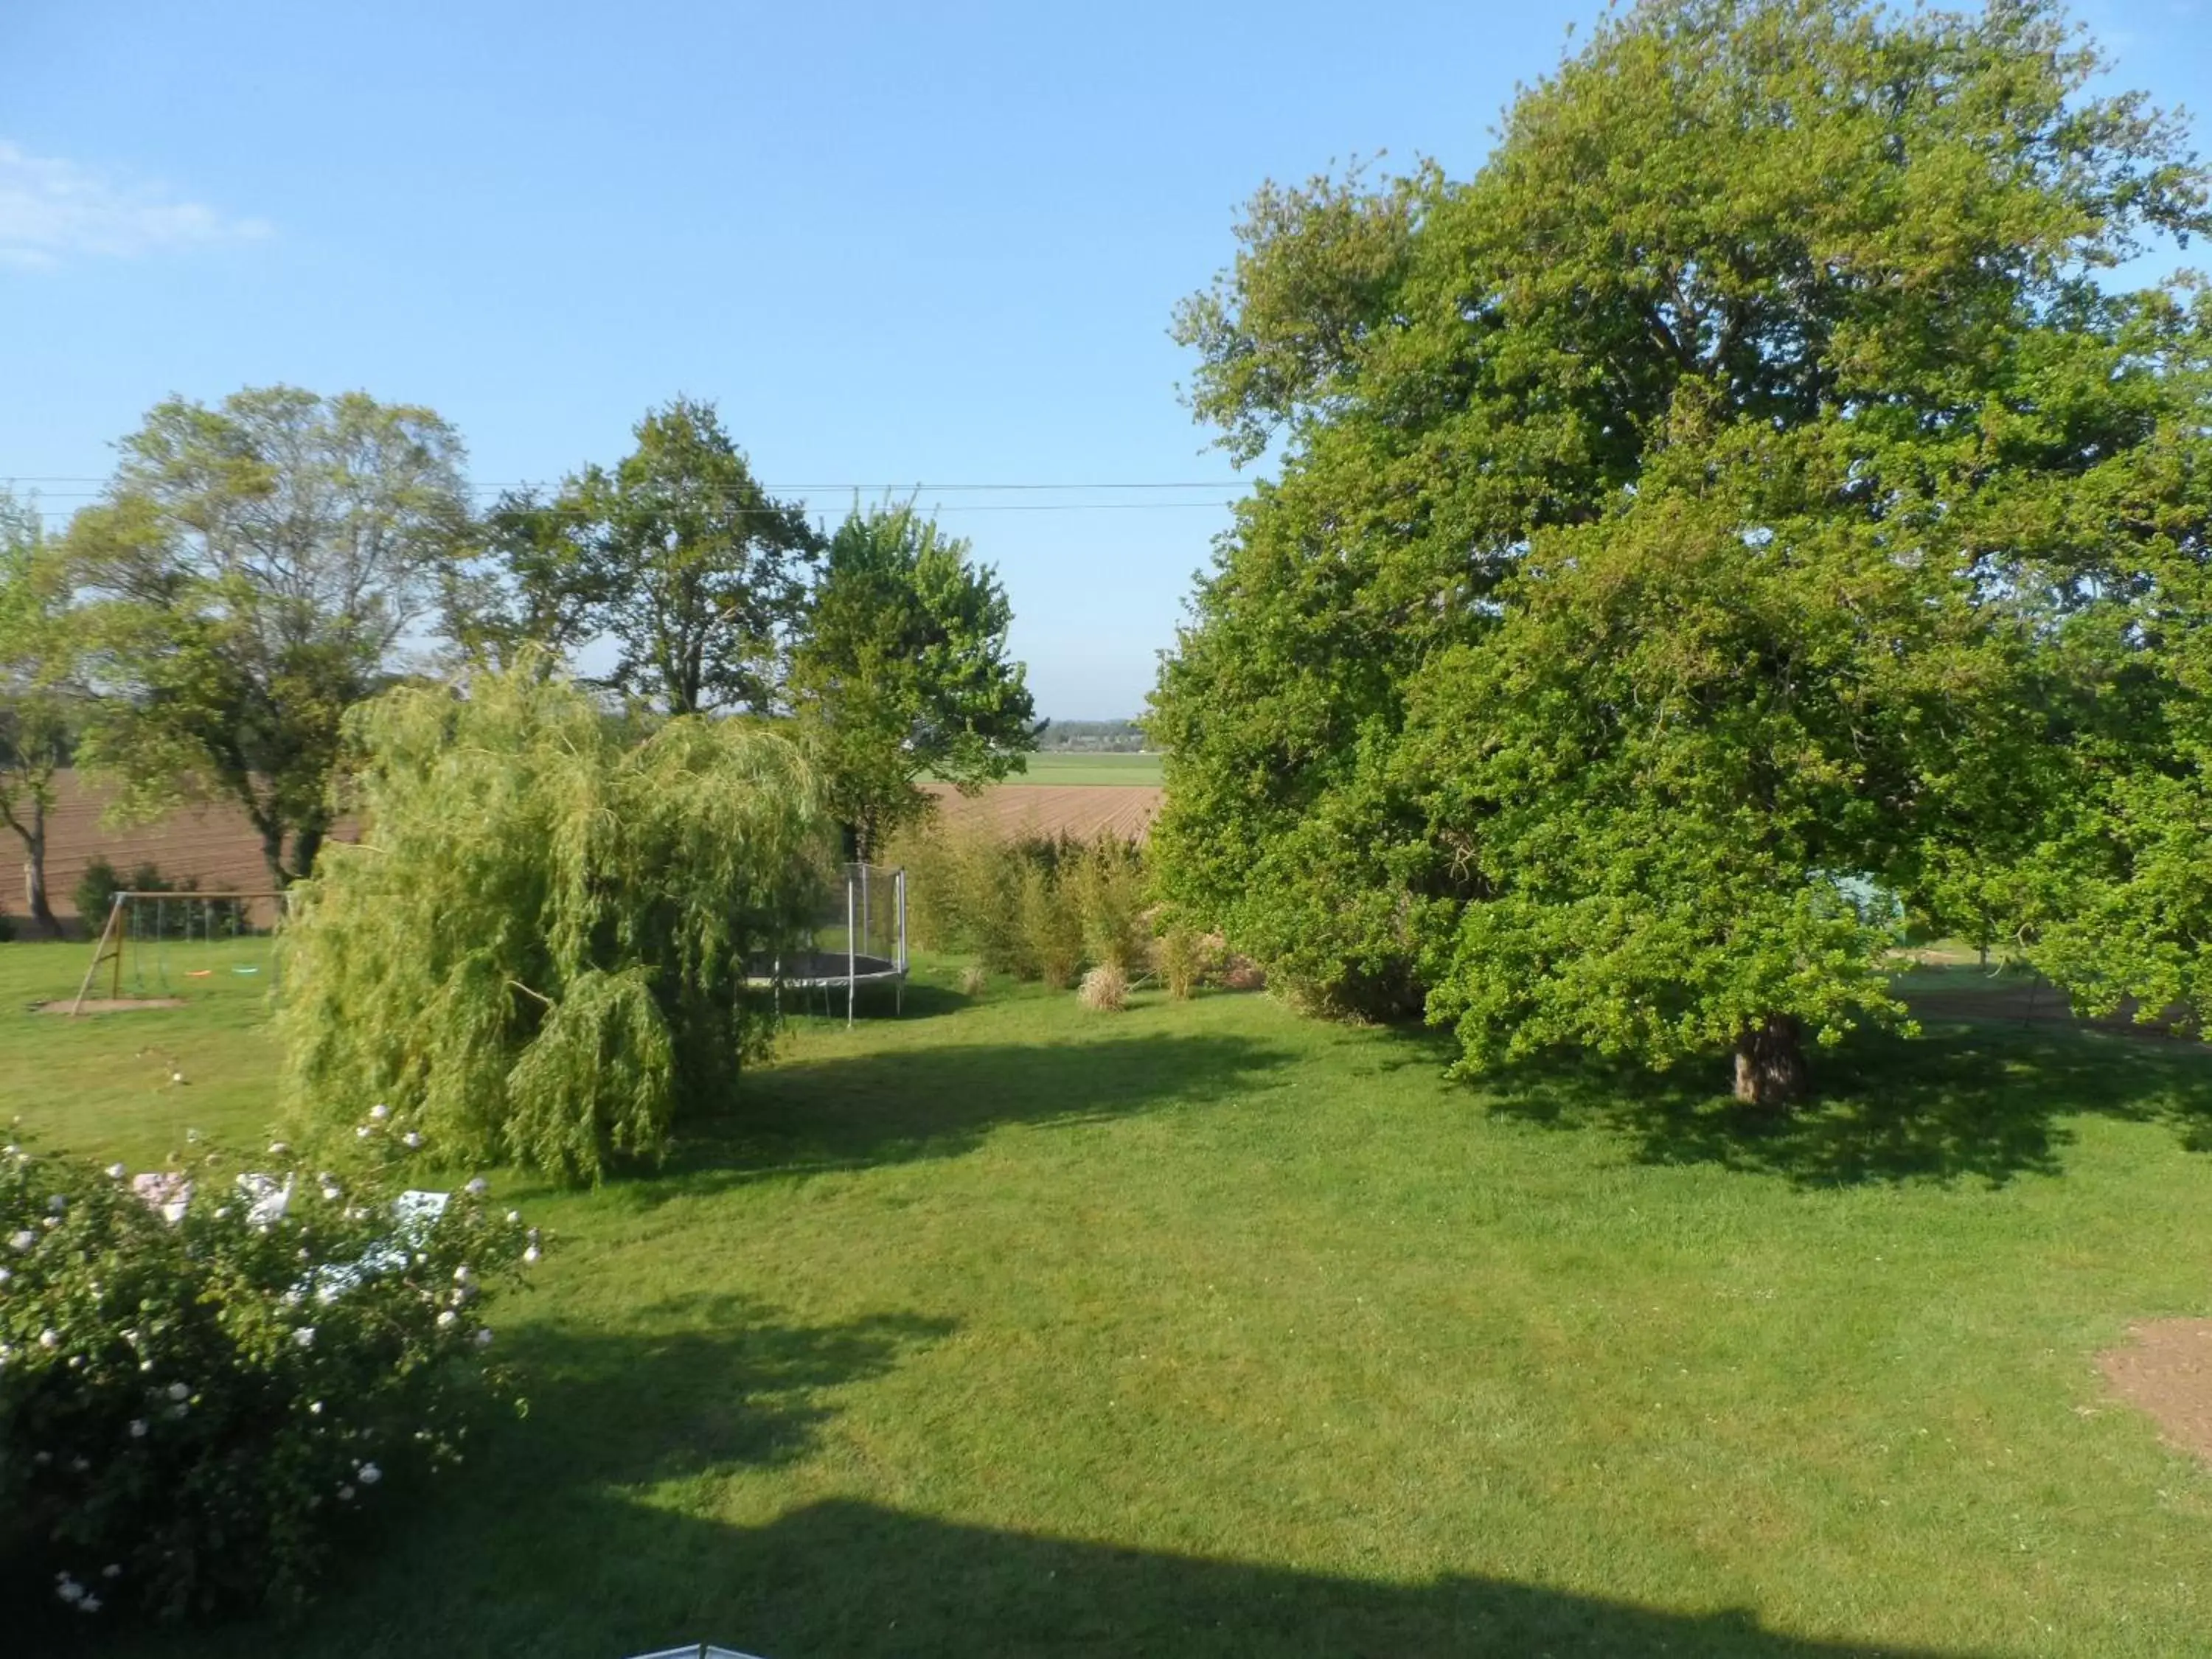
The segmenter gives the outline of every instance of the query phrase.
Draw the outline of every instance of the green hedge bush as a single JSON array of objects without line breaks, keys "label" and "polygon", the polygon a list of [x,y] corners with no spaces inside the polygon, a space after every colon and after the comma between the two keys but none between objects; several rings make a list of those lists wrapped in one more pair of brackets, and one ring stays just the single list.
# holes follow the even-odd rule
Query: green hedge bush
[{"label": "green hedge bush", "polygon": [[[344,1170],[295,1173],[283,1213],[242,1181],[240,1161],[210,1152],[173,1172],[192,1189],[180,1218],[165,1215],[119,1164],[103,1169],[14,1143],[0,1152],[0,1582],[51,1586],[55,1612],[171,1617],[301,1603],[351,1516],[388,1503],[406,1476],[459,1461],[473,1413],[507,1385],[493,1358],[486,1301],[538,1254],[536,1236],[492,1203],[480,1180],[452,1194],[441,1214],[405,1221],[395,1207],[422,1136],[386,1116],[367,1118]],[[259,1163],[283,1167],[281,1146]]]}]

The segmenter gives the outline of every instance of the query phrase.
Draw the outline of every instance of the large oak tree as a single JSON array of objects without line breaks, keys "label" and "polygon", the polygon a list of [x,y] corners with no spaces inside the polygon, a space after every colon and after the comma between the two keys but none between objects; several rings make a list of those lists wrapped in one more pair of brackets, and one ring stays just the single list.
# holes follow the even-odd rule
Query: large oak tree
[{"label": "large oak tree", "polygon": [[[2193,771],[2159,714],[2185,673],[2157,665],[2138,606],[2152,571],[2191,572],[2204,405],[2189,363],[2203,321],[2167,294],[2107,294],[2097,279],[2154,234],[2203,229],[2207,190],[2172,122],[2132,95],[2092,95],[2095,58],[2050,4],[1999,4],[1972,15],[1797,0],[1658,0],[1621,14],[1509,111],[1498,148],[1472,179],[1325,179],[1255,197],[1234,268],[1177,318],[1201,358],[1192,400],[1240,458],[1279,445],[1280,475],[1244,502],[1155,692],[1152,729],[1169,746],[1169,802],[1154,841],[1173,896],[1321,1004],[1449,1020],[1472,1066],[1554,1045],[1667,1059],[1693,1049],[1734,1049],[1747,1098],[1786,1100],[1808,1082],[1801,1040],[1892,1014],[1877,969],[1890,927],[1869,894],[1893,893],[1929,921],[2044,950],[2087,846],[2119,781]],[[2132,869],[2106,861],[2114,891],[2142,896]]]}]

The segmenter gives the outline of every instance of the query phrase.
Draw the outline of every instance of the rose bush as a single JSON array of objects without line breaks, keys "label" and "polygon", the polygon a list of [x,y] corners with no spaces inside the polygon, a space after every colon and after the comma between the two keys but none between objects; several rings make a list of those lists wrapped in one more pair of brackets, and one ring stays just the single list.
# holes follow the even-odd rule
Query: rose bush
[{"label": "rose bush", "polygon": [[35,1151],[18,1138],[0,1152],[0,1569],[42,1575],[61,1601],[92,1615],[125,1608],[164,1617],[301,1601],[349,1516],[384,1498],[393,1478],[459,1462],[476,1409],[512,1390],[494,1358],[485,1304],[538,1253],[537,1235],[473,1180],[444,1202],[402,1197],[422,1137],[380,1113],[366,1120],[342,1167],[296,1170],[281,1143],[251,1164],[211,1151],[152,1177]]}]

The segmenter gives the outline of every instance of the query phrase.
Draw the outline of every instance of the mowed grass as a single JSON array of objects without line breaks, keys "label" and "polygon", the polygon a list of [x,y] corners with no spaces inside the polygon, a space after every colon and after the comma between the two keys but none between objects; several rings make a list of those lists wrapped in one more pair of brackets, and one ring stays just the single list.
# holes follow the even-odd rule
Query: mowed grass
[{"label": "mowed grass", "polygon": [[1025,771],[1006,779],[1007,785],[1128,786],[1158,787],[1163,783],[1164,755],[1157,753],[1109,753],[1056,752],[1028,755]]},{"label": "mowed grass", "polygon": [[[1440,1048],[1420,1035],[1306,1024],[1265,997],[1222,995],[1091,1016],[1069,997],[1004,987],[969,1003],[941,968],[911,994],[906,1018],[803,1025],[738,1119],[699,1128],[664,1171],[568,1194],[494,1176],[559,1246],[499,1322],[532,1400],[466,1469],[362,1540],[317,1610],[298,1626],[115,1640],[101,1650],[137,1655],[623,1655],[705,1638],[778,1659],[903,1655],[2167,1655],[2206,1650],[2212,1606],[2212,1479],[2105,1394],[2093,1360],[2139,1317],[2212,1312],[2212,1158],[2188,1149],[2212,1103],[2212,1072],[2194,1047],[1988,1024],[1942,1027],[1917,1046],[1873,1039],[1824,1059],[1825,1103],[1787,1130],[1748,1135],[1709,1094],[1711,1079],[1532,1072],[1477,1092],[1442,1080]],[[46,946],[0,947],[0,1103],[84,1149],[137,1158],[199,1127],[258,1136],[268,1120],[271,1050],[242,1002],[70,1024],[11,1012],[50,978]],[[140,1056],[155,1044],[200,1069],[164,1087]]]}]

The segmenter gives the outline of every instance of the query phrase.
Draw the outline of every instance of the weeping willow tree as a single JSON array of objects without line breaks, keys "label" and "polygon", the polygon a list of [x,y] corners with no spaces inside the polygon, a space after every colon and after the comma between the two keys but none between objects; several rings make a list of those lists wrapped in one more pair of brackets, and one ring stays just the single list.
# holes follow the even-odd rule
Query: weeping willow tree
[{"label": "weeping willow tree", "polygon": [[826,842],[813,777],[792,744],[752,726],[697,717],[672,719],[641,742],[614,729],[588,696],[533,664],[474,680],[464,699],[441,688],[401,688],[355,711],[362,840],[326,848],[314,879],[297,885],[285,945],[286,1105],[302,1118],[356,1124],[370,1103],[389,1106],[384,1133],[421,1134],[458,1159],[520,1162],[569,1180],[596,1181],[611,1157],[658,1154],[679,1117],[726,1103],[744,1060],[761,1053],[775,1015],[744,983],[745,958],[787,938],[821,888]]}]

